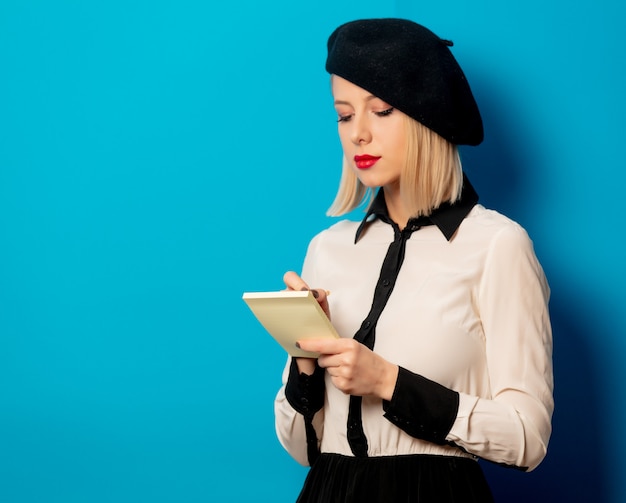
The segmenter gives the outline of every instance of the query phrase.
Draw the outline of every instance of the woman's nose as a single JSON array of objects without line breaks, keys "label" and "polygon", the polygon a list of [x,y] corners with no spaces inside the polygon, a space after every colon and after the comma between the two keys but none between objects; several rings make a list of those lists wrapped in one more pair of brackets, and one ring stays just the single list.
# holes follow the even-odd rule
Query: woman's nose
[{"label": "woman's nose", "polygon": [[352,122],[353,128],[351,135],[351,140],[355,145],[364,144],[371,142],[372,138],[371,132],[366,118],[362,116],[359,118],[354,117]]}]

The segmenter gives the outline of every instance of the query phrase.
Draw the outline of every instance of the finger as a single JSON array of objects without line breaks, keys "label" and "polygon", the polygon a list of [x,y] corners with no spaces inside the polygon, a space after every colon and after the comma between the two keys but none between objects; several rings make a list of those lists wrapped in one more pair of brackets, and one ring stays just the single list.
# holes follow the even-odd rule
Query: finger
[{"label": "finger", "polygon": [[342,339],[316,338],[309,339],[304,339],[297,341],[297,346],[305,351],[322,354],[323,355],[329,355],[336,354],[341,352],[342,342],[341,344]]},{"label": "finger", "polygon": [[311,289],[318,302],[328,317],[330,318],[330,312],[328,300],[329,291],[322,289]]},{"label": "finger", "polygon": [[321,354],[318,359],[318,363],[320,367],[327,369],[332,375],[336,375],[332,373],[337,371],[337,369],[341,368],[341,354]]},{"label": "finger", "polygon": [[308,286],[300,276],[296,273],[292,271],[288,271],[283,275],[283,280],[288,290],[309,290]]}]

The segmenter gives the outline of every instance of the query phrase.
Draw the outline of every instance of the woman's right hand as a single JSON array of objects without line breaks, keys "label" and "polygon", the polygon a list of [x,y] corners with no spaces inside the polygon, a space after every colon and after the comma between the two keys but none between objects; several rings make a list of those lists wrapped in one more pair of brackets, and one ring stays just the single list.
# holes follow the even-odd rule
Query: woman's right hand
[{"label": "woman's right hand", "polygon": [[[311,290],[314,296],[328,317],[330,318],[330,314],[327,296],[327,292],[322,289],[311,289],[298,274],[292,271],[288,271],[283,275],[283,280],[288,290],[293,291],[300,291]],[[316,361],[314,358],[296,357],[296,361],[299,371],[308,375],[312,375],[316,367]]]},{"label": "woman's right hand", "polygon": [[310,290],[328,317],[330,318],[330,314],[326,290],[320,289],[311,289],[298,274],[292,271],[288,271],[283,275],[283,280],[288,290],[294,290],[301,291]]}]

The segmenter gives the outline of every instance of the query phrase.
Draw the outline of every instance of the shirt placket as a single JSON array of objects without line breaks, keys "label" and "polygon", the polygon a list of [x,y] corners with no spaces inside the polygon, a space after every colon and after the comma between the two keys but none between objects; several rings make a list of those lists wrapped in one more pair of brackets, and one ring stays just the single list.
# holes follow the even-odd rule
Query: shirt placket
[{"label": "shirt placket", "polygon": [[[376,325],[395,286],[398,275],[404,259],[407,241],[413,233],[421,228],[421,226],[410,222],[402,231],[394,222],[386,220],[394,229],[394,239],[388,248],[374,292],[372,306],[367,316],[354,336],[354,339],[363,344],[372,351],[374,347],[376,334]],[[368,443],[363,429],[362,418],[362,397],[350,395],[347,425],[347,438],[353,454],[358,457],[367,457]]]}]

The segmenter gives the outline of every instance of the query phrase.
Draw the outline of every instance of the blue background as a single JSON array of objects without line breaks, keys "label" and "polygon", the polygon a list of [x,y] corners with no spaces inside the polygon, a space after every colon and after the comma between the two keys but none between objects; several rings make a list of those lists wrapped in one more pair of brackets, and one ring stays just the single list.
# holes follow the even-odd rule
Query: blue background
[{"label": "blue background", "polygon": [[284,360],[284,353],[260,328],[240,299],[243,290],[281,289],[284,270],[299,270],[309,237],[334,221],[323,215],[333,198],[340,171],[340,153],[324,62],[326,38],[338,24],[359,17],[396,16],[412,18],[455,42],[454,51],[471,83],[484,116],[487,140],[477,149],[463,149],[465,167],[486,204],[514,218],[528,229],[551,284],[555,352],[556,406],[553,435],[546,460],[535,472],[524,474],[485,463],[485,469],[499,501],[626,502],[625,472],[626,370],[623,217],[626,65],[623,3],[616,0],[439,2],[348,0],[289,3],[173,1],[5,1],[0,4],[0,499],[3,503],[294,501],[306,472],[281,449],[273,430],[273,402]]}]

